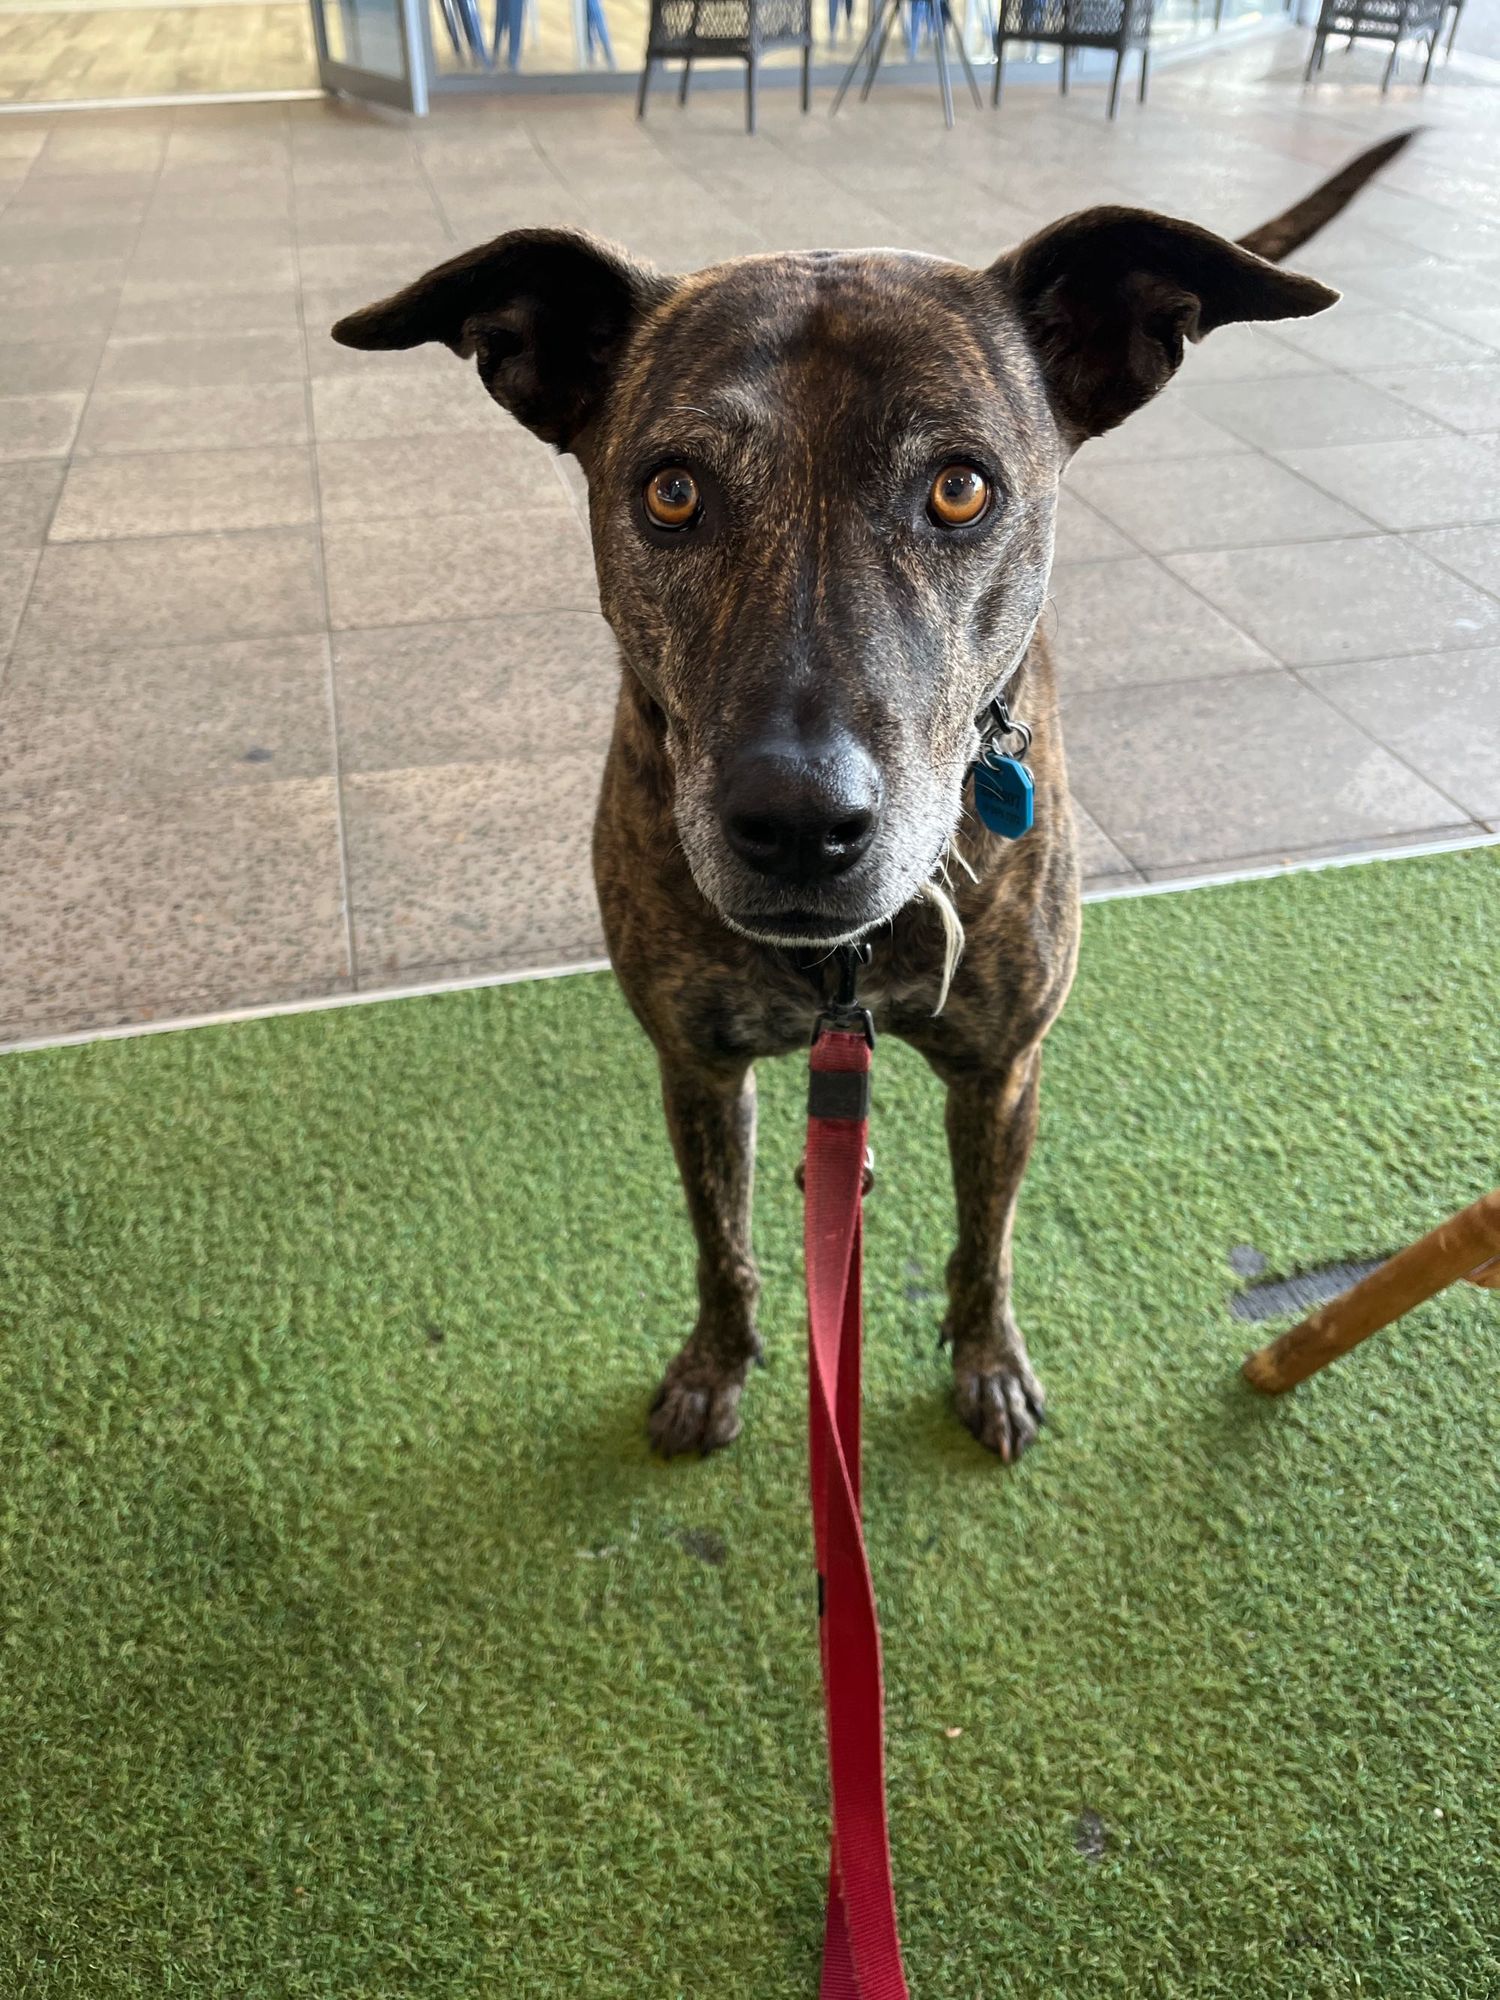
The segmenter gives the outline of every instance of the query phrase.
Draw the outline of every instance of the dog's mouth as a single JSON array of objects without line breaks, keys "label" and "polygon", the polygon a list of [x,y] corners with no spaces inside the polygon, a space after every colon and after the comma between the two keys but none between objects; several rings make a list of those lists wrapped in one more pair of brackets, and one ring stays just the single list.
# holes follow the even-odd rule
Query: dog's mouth
[{"label": "dog's mouth", "polygon": [[[719,909],[728,927],[760,943],[783,948],[830,950],[838,946],[856,942],[890,921],[921,891],[921,887],[891,905],[874,908],[824,909],[794,905],[773,909]],[[947,835],[937,847],[922,877],[923,883],[936,880],[948,842]]]},{"label": "dog's mouth", "polygon": [[828,949],[856,941],[886,918],[879,915],[857,921],[807,909],[794,908],[772,911],[721,912],[729,927],[757,942],[783,948]]}]

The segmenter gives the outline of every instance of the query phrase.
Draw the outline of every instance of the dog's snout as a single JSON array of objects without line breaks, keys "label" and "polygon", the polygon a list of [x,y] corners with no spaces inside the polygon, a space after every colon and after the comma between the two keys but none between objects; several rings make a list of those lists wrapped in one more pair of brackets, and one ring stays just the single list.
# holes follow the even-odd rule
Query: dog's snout
[{"label": "dog's snout", "polygon": [[721,807],[726,836],[735,853],[749,866],[771,879],[791,883],[809,883],[830,878],[850,869],[872,844],[883,801],[879,771],[864,749],[848,740],[815,746],[768,744],[741,754],[726,774]]}]

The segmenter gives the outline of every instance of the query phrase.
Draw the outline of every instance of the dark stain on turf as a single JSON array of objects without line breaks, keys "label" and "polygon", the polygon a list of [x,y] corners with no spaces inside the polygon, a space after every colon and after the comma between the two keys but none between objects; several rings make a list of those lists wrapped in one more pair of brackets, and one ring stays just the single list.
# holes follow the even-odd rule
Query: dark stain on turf
[{"label": "dark stain on turf", "polygon": [[1095,1863],[1101,1861],[1110,1845],[1110,1833],[1102,1817],[1093,1809],[1085,1809],[1079,1816],[1075,1829],[1074,1843],[1077,1850],[1086,1860]]},{"label": "dark stain on turf", "polygon": [[721,1567],[726,1560],[727,1550],[724,1540],[717,1532],[706,1529],[685,1528],[675,1531],[675,1539],[684,1552],[714,1567]]}]

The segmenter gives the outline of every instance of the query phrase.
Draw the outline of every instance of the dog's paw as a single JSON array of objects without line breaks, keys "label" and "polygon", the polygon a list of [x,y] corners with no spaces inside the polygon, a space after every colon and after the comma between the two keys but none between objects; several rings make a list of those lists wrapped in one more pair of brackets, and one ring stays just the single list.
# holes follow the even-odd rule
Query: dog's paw
[{"label": "dog's paw", "polygon": [[647,1422],[652,1447],[666,1457],[689,1453],[704,1455],[732,1443],[741,1428],[739,1405],[746,1374],[745,1368],[727,1369],[686,1349],[671,1364],[653,1400]]},{"label": "dog's paw", "polygon": [[978,1441],[1008,1464],[1016,1460],[1036,1440],[1045,1417],[1045,1397],[1037,1377],[1025,1357],[979,1350],[957,1353],[954,1360],[955,1406],[958,1416]]}]

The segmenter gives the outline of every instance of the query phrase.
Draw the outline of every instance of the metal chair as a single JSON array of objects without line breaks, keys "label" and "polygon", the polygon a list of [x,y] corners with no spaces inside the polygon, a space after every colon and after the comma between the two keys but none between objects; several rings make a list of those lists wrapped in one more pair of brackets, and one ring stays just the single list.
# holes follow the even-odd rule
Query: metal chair
[{"label": "metal chair", "polygon": [[929,35],[934,56],[945,122],[951,130],[955,123],[948,49],[950,37],[977,108],[983,109],[983,101],[958,21],[953,16],[950,0],[872,0],[868,28],[836,91],[830,110],[837,113],[861,65],[866,69],[860,92],[860,102],[867,101],[903,5],[908,5],[907,42],[909,56],[915,57],[924,28]]},{"label": "metal chair", "polygon": [[1426,37],[1428,46],[1420,83],[1427,83],[1447,10],[1447,0],[1323,0],[1304,76],[1305,84],[1323,67],[1329,35],[1347,35],[1350,45],[1361,39],[1390,41],[1391,51],[1382,79],[1381,93],[1388,92],[1402,40]]},{"label": "metal chair", "polygon": [[1108,118],[1116,117],[1123,68],[1128,52],[1139,48],[1141,58],[1138,101],[1146,101],[1153,0],[1003,0],[995,36],[995,65],[991,103],[997,107],[1001,100],[1006,43],[1019,41],[1056,46],[1061,50],[1060,91],[1067,95],[1071,53],[1077,49],[1099,49],[1116,54],[1108,102]]},{"label": "metal chair", "polygon": [[810,105],[810,71],[813,43],[810,0],[651,0],[648,40],[637,99],[637,118],[644,118],[653,64],[659,60],[679,59],[684,63],[678,102],[687,102],[693,61],[698,59],[733,58],[746,62],[746,128],[752,135],[756,131],[758,67],[764,53],[771,48],[792,47],[801,48],[801,108],[805,114]]}]

